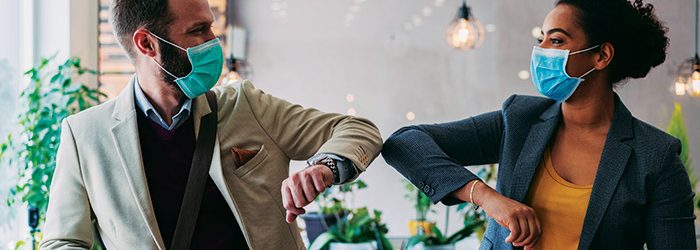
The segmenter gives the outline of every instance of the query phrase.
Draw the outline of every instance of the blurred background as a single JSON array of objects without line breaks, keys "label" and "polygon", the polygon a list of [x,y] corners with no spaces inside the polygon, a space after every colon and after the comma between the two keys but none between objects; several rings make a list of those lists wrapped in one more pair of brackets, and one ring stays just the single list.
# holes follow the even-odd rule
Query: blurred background
[{"label": "blurred background", "polygon": [[[451,121],[498,109],[506,98],[514,94],[538,95],[530,80],[529,58],[544,17],[554,5],[554,0],[470,0],[465,3],[471,9],[466,23],[460,23],[462,1],[454,0],[209,0],[217,19],[215,31],[224,41],[229,64],[223,79],[249,78],[260,89],[289,101],[325,111],[361,116],[374,121],[385,139],[394,131],[405,125]],[[133,72],[128,60],[114,40],[109,22],[108,0],[0,0],[0,84],[0,112],[6,119],[0,119],[0,139],[22,130],[16,118],[23,109],[24,101],[18,94],[32,82],[24,72],[41,63],[42,58],[55,57],[46,65],[57,65],[74,56],[81,58],[81,66],[98,71],[80,77],[85,86],[97,88],[106,94],[106,99],[115,97],[125,85]],[[700,72],[693,86],[692,65],[687,60],[694,56],[697,42],[696,0],[647,0],[655,5],[656,13],[669,29],[670,45],[666,62],[652,70],[646,78],[630,81],[616,91],[636,117],[663,130],[668,128],[676,108],[681,106],[688,145],[688,157],[696,160],[687,167],[700,173]],[[382,222],[387,225],[389,239],[405,238],[411,235],[409,221],[416,219],[416,202],[404,196],[414,197],[402,182],[403,178],[379,156],[361,178],[368,187],[353,192],[352,199],[346,200],[345,206],[352,208],[366,207],[382,211]],[[15,202],[8,206],[5,200],[22,198],[9,191],[27,178],[18,174],[18,163],[4,162],[0,170],[0,248],[14,249],[18,240],[26,240],[30,229],[27,225],[27,202]],[[450,208],[450,217],[446,219],[448,208],[437,204],[426,218],[451,233],[463,228],[463,213]],[[465,239],[461,246],[476,246],[478,240],[475,234]],[[304,163],[293,162],[291,172],[304,167]]]}]

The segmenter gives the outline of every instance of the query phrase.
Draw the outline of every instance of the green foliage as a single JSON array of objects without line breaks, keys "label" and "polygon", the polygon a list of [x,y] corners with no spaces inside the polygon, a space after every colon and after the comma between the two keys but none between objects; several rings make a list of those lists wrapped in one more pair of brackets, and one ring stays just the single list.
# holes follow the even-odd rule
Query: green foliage
[{"label": "green foliage", "polygon": [[464,224],[465,223],[463,228],[453,234],[449,236],[444,235],[435,225],[431,225],[431,234],[419,234],[408,239],[406,244],[407,248],[410,248],[421,243],[422,243],[426,246],[452,245],[461,240],[468,237],[484,224],[485,221],[478,217],[475,217],[464,220]]},{"label": "green foliage", "polygon": [[427,214],[436,210],[432,209],[433,205],[429,197],[425,194],[409,181],[404,179],[402,182],[407,193],[403,196],[413,203],[413,205],[416,211],[416,221],[427,221]]},{"label": "green foliage", "polygon": [[99,103],[106,95],[94,88],[89,87],[82,83],[80,77],[86,74],[96,74],[96,72],[82,67],[79,57],[72,57],[51,70],[49,66],[54,57],[42,59],[38,65],[23,74],[30,78],[30,82],[20,95],[21,109],[17,118],[18,132],[7,135],[5,142],[0,145],[0,161],[5,167],[17,168],[19,179],[17,184],[9,190],[10,195],[7,201],[8,207],[18,202],[28,206],[36,206],[39,210],[39,223],[43,223],[49,198],[49,191],[56,162],[57,150],[60,142],[61,122],[68,116],[88,108]]},{"label": "green foliage", "polygon": [[349,215],[341,219],[337,224],[330,227],[328,231],[322,234],[313,242],[309,248],[311,250],[315,250],[328,249],[331,243],[335,242],[348,243],[354,243],[377,242],[385,250],[391,250],[392,248],[390,241],[385,236],[388,231],[386,225],[381,222],[381,212],[376,210],[371,215],[367,208],[363,207],[350,212]]},{"label": "green foliage", "polygon": [[[674,103],[674,110],[666,132],[680,140],[682,146],[682,150],[680,156],[682,162],[690,179],[691,186],[694,191],[696,187],[698,182],[698,176],[695,175],[694,170],[692,164],[692,160],[689,155],[689,145],[687,131],[684,120],[681,105],[678,103]],[[695,195],[694,199],[694,203],[696,206],[700,206],[700,196]]]},{"label": "green foliage", "polygon": [[348,203],[348,199],[354,197],[354,191],[361,190],[367,188],[367,184],[361,180],[357,180],[353,182],[331,187],[327,189],[322,193],[316,197],[315,201],[318,203],[320,210],[321,214],[331,215],[335,215],[344,214],[350,211],[346,204]]}]

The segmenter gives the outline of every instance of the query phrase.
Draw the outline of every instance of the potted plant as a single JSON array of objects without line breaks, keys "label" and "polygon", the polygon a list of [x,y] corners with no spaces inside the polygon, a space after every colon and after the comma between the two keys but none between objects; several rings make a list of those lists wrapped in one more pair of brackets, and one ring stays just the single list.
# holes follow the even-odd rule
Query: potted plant
[{"label": "potted plant", "polygon": [[350,209],[346,207],[348,200],[354,198],[354,191],[364,189],[368,186],[363,180],[358,180],[353,182],[331,187],[327,189],[317,197],[315,200],[319,207],[319,211],[306,213],[300,216],[304,221],[308,240],[312,243],[321,234],[325,232],[348,214]]},{"label": "potted plant", "polygon": [[429,212],[436,212],[432,208],[433,205],[429,197],[425,194],[409,181],[404,179],[402,181],[407,192],[404,197],[413,203],[413,206],[416,212],[416,216],[414,220],[409,221],[409,230],[411,237],[419,233],[419,232],[423,232],[429,234],[432,227],[435,223],[427,220],[427,216]]},{"label": "potted plant", "polygon": [[430,233],[416,235],[409,238],[406,244],[407,249],[420,250],[454,250],[457,242],[469,236],[484,224],[484,219],[475,216],[473,217],[466,217],[463,228],[449,236],[444,235],[435,225],[431,225]]},{"label": "potted plant", "polygon": [[[680,140],[682,149],[680,156],[681,160],[690,179],[692,190],[696,190],[696,188],[698,181],[698,176],[695,175],[694,170],[692,165],[692,161],[689,155],[690,150],[689,148],[687,128],[686,128],[683,116],[681,104],[675,102],[674,106],[674,110],[670,121],[667,130],[668,133],[673,136]],[[694,197],[694,203],[696,208],[700,208],[700,197],[696,194]]]},{"label": "potted plant", "polygon": [[[49,191],[55,166],[57,150],[60,143],[61,123],[67,116],[79,112],[99,103],[106,95],[96,88],[90,87],[81,82],[83,74],[96,74],[96,72],[82,67],[79,58],[73,57],[60,64],[55,68],[51,68],[53,57],[43,58],[37,66],[23,73],[30,78],[30,82],[20,95],[20,111],[17,117],[18,130],[7,135],[5,142],[0,145],[0,161],[5,166],[17,169],[18,183],[9,190],[10,194],[6,205],[11,206],[19,203],[30,209],[30,215],[34,214],[34,220],[30,220],[33,228],[40,228],[44,221],[49,198]],[[33,229],[29,238],[36,236],[40,241],[41,233]],[[23,241],[17,241],[17,248],[28,245]]]},{"label": "potted plant", "polygon": [[381,222],[381,211],[374,210],[371,215],[367,208],[363,207],[352,211],[345,217],[341,218],[336,225],[331,226],[329,230],[318,236],[308,249],[313,250],[320,250],[324,249],[337,250],[393,250],[391,244],[385,235],[388,231],[386,225]]}]

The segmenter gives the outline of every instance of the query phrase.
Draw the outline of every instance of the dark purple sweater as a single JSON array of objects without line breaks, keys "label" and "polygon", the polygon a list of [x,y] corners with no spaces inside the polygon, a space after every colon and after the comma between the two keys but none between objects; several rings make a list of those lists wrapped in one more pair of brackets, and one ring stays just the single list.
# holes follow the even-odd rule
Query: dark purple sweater
[{"label": "dark purple sweater", "polygon": [[[137,109],[138,117],[138,125],[142,155],[149,191],[160,231],[167,248],[171,244],[183,198],[189,172],[195,149],[195,139],[193,119],[191,115],[184,124],[172,131],[168,131],[146,117],[141,111]],[[206,185],[191,245],[191,249],[248,249],[245,239],[235,218],[221,193],[210,177]]]}]

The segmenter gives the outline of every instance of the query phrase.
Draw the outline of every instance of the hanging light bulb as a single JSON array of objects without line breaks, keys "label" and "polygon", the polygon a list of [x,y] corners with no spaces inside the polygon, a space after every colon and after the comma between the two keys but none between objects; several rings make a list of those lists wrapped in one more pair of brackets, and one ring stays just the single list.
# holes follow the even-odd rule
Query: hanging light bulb
[{"label": "hanging light bulb", "polygon": [[692,96],[696,97],[700,97],[700,59],[696,53],[695,59],[693,65],[693,71],[688,81],[689,85],[688,87],[689,89],[689,94]]},{"label": "hanging light bulb", "polygon": [[689,59],[685,60],[678,68],[678,76],[673,88],[676,95],[681,96],[688,95],[694,97],[700,97],[700,61],[698,43],[700,39],[700,35],[698,30],[698,26],[700,22],[700,0],[697,0],[695,8],[695,55]]},{"label": "hanging light bulb", "polygon": [[686,94],[687,86],[684,79],[680,77],[679,77],[675,83],[674,86],[674,90],[675,94],[679,96],[683,96]]},{"label": "hanging light bulb", "polygon": [[464,0],[462,5],[459,9],[456,17],[450,24],[446,32],[446,37],[448,44],[454,48],[462,50],[467,50],[477,48],[482,44],[484,37],[484,29],[481,23],[472,16],[470,8],[466,4]]}]

